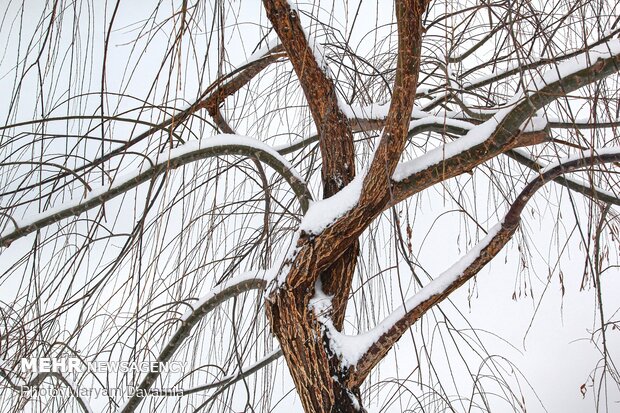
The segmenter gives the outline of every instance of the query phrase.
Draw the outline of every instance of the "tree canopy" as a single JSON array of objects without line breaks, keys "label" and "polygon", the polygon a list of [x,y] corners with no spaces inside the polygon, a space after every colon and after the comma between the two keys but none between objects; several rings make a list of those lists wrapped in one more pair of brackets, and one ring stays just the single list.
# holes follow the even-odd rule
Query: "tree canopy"
[{"label": "tree canopy", "polygon": [[[515,362],[487,346],[501,337],[477,327],[468,314],[491,278],[513,289],[512,300],[530,302],[530,312],[518,316],[533,322],[550,294],[563,303],[568,290],[590,297],[590,305],[564,321],[590,320],[589,346],[596,359],[580,388],[559,390],[582,395],[596,411],[609,411],[620,396],[620,378],[616,363],[618,303],[620,175],[620,4],[612,0],[525,1],[433,1],[427,0],[299,2],[286,1],[57,1],[5,3],[1,27],[0,85],[3,91],[0,151],[0,371],[2,411],[270,411],[343,412],[378,411],[521,411],[543,409],[546,389],[533,386]],[[42,358],[79,360],[75,371],[32,371],[23,361]],[[181,370],[121,368],[114,363],[181,363]],[[507,321],[490,306],[488,318]],[[492,299],[510,301],[510,295],[499,294]],[[505,349],[520,345],[506,340]]]}]

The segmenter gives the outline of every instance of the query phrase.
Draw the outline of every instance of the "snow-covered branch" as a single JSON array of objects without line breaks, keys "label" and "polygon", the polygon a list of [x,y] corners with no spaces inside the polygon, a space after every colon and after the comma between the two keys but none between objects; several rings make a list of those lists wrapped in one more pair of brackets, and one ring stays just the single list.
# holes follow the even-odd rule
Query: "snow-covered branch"
[{"label": "snow-covered branch", "polygon": [[620,39],[614,39],[564,62],[533,81],[528,92],[523,95],[517,95],[509,105],[495,114],[488,120],[470,130],[464,137],[432,150],[413,160],[399,165],[393,174],[394,186],[394,204],[438,182],[470,170],[484,162],[516,146],[523,124],[535,115],[536,111],[560,97],[591,83],[602,79],[620,70]]},{"label": "snow-covered branch", "polygon": [[[567,188],[599,201],[620,206],[620,195],[617,195],[612,192],[600,188],[577,177],[568,175],[555,178],[554,182]],[[523,165],[528,167],[533,170],[539,172],[548,166],[546,163],[533,157],[524,149],[516,148],[505,153],[508,156]]]},{"label": "snow-covered branch", "polygon": [[118,177],[109,186],[96,189],[90,192],[86,197],[79,199],[74,199],[23,220],[13,217],[18,227],[4,231],[0,237],[0,245],[8,246],[14,240],[54,223],[74,215],[78,215],[107,201],[137,186],[171,170],[191,162],[217,156],[230,155],[251,156],[270,166],[288,182],[299,200],[302,211],[306,211],[312,198],[303,179],[295,170],[288,161],[269,146],[257,140],[241,136],[224,134],[197,141],[192,141],[170,151],[167,156],[151,163],[144,163],[134,171]]},{"label": "snow-covered branch", "polygon": [[404,333],[431,308],[445,299],[455,290],[478,273],[503,247],[510,239],[519,225],[521,214],[529,200],[544,184],[564,174],[595,165],[620,161],[620,148],[602,148],[597,150],[587,151],[580,156],[563,159],[554,164],[550,165],[525,187],[513,203],[502,221],[488,232],[487,236],[472,248],[465,256],[443,273],[428,284],[375,327],[367,332],[356,336],[347,336],[332,329],[328,330],[331,338],[333,350],[339,354],[344,365],[350,369],[349,381],[352,386],[361,383],[374,366],[382,360],[385,355]]},{"label": "snow-covered branch", "polygon": [[[555,65],[564,61],[568,61],[585,53],[590,49],[598,47],[605,44],[614,38],[620,31],[620,29],[616,29],[584,48],[561,55],[550,58],[542,58],[526,63],[520,62],[509,68],[483,76],[467,82],[457,89],[453,91],[451,90],[447,92],[441,93],[424,106],[424,110],[430,110],[436,107],[446,100],[447,97],[451,94],[462,92],[469,92],[489,85],[499,81],[524,72],[541,68],[545,66]],[[445,90],[445,85],[431,89],[426,93],[431,95],[439,91]],[[463,77],[482,67],[481,66],[469,69],[464,72]]]},{"label": "snow-covered branch", "polygon": [[[202,318],[227,300],[245,292],[252,290],[264,290],[271,277],[270,271],[249,271],[221,284],[196,302],[191,304],[192,308],[185,313],[181,318],[182,324],[164,347],[157,358],[157,362],[161,363],[165,363],[169,361],[190,333],[193,328]],[[119,410],[119,412],[126,413],[133,412],[141,401],[144,395],[151,387],[160,374],[160,371],[152,371],[145,376],[134,395]]]}]

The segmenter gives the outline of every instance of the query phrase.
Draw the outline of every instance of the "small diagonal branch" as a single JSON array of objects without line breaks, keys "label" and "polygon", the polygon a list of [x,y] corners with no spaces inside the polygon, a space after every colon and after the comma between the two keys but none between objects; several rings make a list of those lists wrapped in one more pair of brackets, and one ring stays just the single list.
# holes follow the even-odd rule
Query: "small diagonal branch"
[{"label": "small diagonal branch", "polygon": [[299,200],[302,211],[306,211],[312,197],[303,179],[285,159],[269,146],[255,139],[234,135],[220,135],[197,141],[193,141],[170,151],[168,158],[162,159],[150,165],[145,164],[138,170],[118,178],[112,182],[110,187],[106,187],[91,191],[87,197],[79,200],[72,200],[64,204],[30,218],[11,231],[5,231],[0,237],[0,246],[7,246],[15,240],[66,218],[77,215],[102,204],[119,195],[170,170],[195,161],[211,157],[229,155],[238,155],[252,157],[268,165],[284,178],[291,187]]},{"label": "small diagonal branch", "polygon": [[246,85],[256,76],[270,65],[275,62],[280,58],[287,57],[280,43],[270,49],[262,56],[243,66],[239,73],[223,82],[219,83],[214,83],[211,87],[211,92],[196,105],[200,108],[205,108],[211,116],[215,118],[219,115],[219,108],[226,98],[237,92]]},{"label": "small diagonal branch", "polygon": [[214,382],[186,389],[172,390],[152,389],[148,390],[150,394],[161,395],[170,395],[172,396],[179,395],[183,396],[216,388],[218,389],[208,398],[213,399],[235,383],[248,377],[270,364],[282,356],[282,349],[278,349],[271,352],[266,356],[254,364],[241,368],[238,372],[226,376]]},{"label": "small diagonal branch", "polygon": [[[240,275],[227,282],[222,284],[213,290],[206,296],[202,298],[196,303],[192,305],[193,309],[185,313],[181,319],[183,323],[168,342],[160,353],[157,359],[158,363],[163,364],[169,361],[189,335],[194,326],[209,313],[227,300],[250,290],[264,290],[268,282],[266,278],[262,278],[258,272],[249,272]],[[152,371],[146,375],[133,395],[118,411],[122,413],[129,413],[134,411],[142,400],[144,396],[150,389],[160,374],[160,371]]]},{"label": "small diagonal branch", "polygon": [[[513,203],[502,221],[488,232],[487,236],[454,265],[422,289],[371,331],[362,335],[361,339],[370,343],[365,352],[358,357],[352,368],[348,379],[351,386],[359,385],[376,365],[380,362],[402,335],[430,309],[444,300],[454,291],[477,274],[483,267],[495,257],[511,238],[519,224],[521,215],[528,201],[546,183],[556,179],[562,175],[580,169],[591,167],[598,164],[616,162],[620,161],[620,148],[608,148],[585,152],[581,157],[561,161],[556,165],[551,165],[525,187]],[[357,337],[347,337],[348,341]]]},{"label": "small diagonal branch", "polygon": [[73,382],[58,372],[45,372],[39,373],[31,380],[27,383],[23,384],[17,384],[12,381],[4,368],[0,368],[0,375],[8,384],[10,388],[20,392],[29,392],[40,386],[47,378],[54,378],[68,387],[72,395],[76,400],[83,412],[87,413],[91,413],[93,412],[88,402],[81,397],[79,390]]}]

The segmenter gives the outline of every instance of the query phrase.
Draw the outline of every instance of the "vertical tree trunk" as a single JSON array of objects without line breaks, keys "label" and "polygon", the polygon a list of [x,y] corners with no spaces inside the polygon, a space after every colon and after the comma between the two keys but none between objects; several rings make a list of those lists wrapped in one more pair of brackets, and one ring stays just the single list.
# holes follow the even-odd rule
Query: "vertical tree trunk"
[{"label": "vertical tree trunk", "polygon": [[330,353],[328,343],[323,335],[317,318],[312,310],[308,308],[308,303],[314,292],[310,290],[303,291],[299,289],[278,289],[272,295],[267,305],[267,312],[273,333],[278,337],[280,343],[303,407],[306,413],[356,413],[365,411],[362,407],[358,388],[350,389],[345,386],[345,372],[341,370],[339,361]]}]

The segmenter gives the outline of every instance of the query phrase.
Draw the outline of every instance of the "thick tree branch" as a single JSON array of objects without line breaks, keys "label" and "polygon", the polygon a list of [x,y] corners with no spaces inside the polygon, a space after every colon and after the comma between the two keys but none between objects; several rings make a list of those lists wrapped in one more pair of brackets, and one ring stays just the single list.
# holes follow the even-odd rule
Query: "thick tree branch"
[{"label": "thick tree branch", "polygon": [[398,26],[398,56],[395,81],[390,105],[382,135],[365,179],[359,203],[363,207],[376,208],[375,201],[383,199],[389,190],[391,176],[399,160],[406,143],[409,124],[414,102],[419,72],[423,30],[422,21],[428,2],[424,0],[406,0],[396,2],[396,15]]},{"label": "thick tree branch", "polygon": [[[501,111],[489,120],[470,131],[465,137],[428,152],[407,165],[400,165],[394,176],[395,182],[393,188],[394,197],[392,205],[441,181],[459,175],[508,150],[514,148],[524,122],[535,114],[537,110],[560,97],[591,83],[602,79],[620,70],[620,40],[615,39],[607,44],[603,45],[589,58],[585,55],[581,55],[573,61],[566,61],[562,67],[548,72],[551,77],[539,80],[535,90]],[[568,71],[555,78],[556,71]],[[582,69],[579,64],[585,64]]]},{"label": "thick tree branch", "polygon": [[319,44],[312,39],[308,39],[300,20],[297,10],[292,8],[287,0],[263,0],[265,10],[287,53],[304,92],[309,107],[317,127],[322,158],[322,176],[324,188],[324,197],[328,197],[334,194],[351,181],[355,174],[353,139],[346,117],[339,106],[337,95],[333,81],[326,73],[328,69],[322,55]]},{"label": "thick tree branch", "polygon": [[474,276],[497,255],[510,239],[519,225],[521,214],[529,200],[544,184],[570,172],[600,164],[620,161],[620,148],[606,148],[585,153],[579,157],[560,161],[556,166],[551,165],[525,187],[513,203],[501,223],[489,232],[487,236],[454,265],[426,286],[410,299],[400,308],[389,316],[373,330],[361,336],[364,341],[375,338],[364,353],[359,358],[354,365],[349,376],[349,386],[359,385],[407,330],[430,309],[445,299],[454,291]]},{"label": "thick tree branch", "polygon": [[[337,193],[355,177],[355,157],[352,131],[347,118],[341,109],[333,80],[328,75],[329,69],[324,59],[320,45],[312,38],[308,38],[303,28],[297,11],[293,9],[287,0],[264,0],[263,3],[268,16],[284,47],[301,85],[317,128],[322,159],[322,167],[323,197],[329,197]],[[338,304],[334,315],[339,325],[343,320],[351,282],[356,265],[359,246],[357,240],[353,240],[347,251],[319,274],[325,288]]]}]

